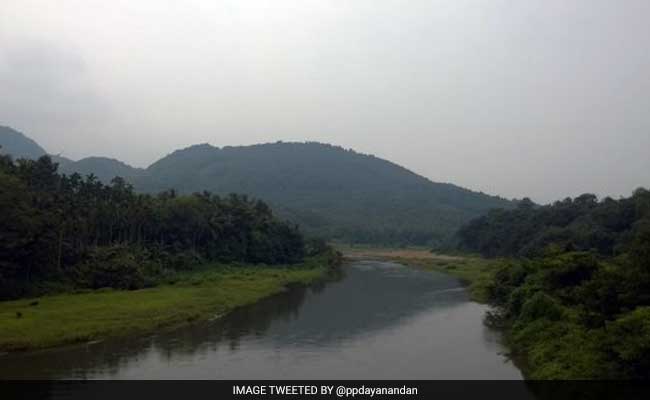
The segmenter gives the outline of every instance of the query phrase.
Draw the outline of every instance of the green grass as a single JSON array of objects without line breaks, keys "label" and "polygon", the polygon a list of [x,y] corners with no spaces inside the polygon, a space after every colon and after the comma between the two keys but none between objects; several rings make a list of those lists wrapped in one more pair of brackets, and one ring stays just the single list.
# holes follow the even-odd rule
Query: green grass
[{"label": "green grass", "polygon": [[168,283],[154,288],[132,291],[103,290],[80,294],[63,294],[23,300],[0,302],[0,351],[26,350],[98,340],[110,337],[144,333],[163,328],[222,315],[238,307],[256,302],[260,299],[282,291],[290,284],[309,284],[325,277],[327,269],[324,261],[311,260],[304,264],[288,267],[235,267],[215,265],[192,272],[186,272],[168,280]]}]

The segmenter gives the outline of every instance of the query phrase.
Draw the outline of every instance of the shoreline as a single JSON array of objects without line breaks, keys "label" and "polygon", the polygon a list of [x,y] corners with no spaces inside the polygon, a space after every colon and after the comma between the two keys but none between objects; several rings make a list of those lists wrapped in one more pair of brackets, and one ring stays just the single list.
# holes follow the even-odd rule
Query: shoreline
[{"label": "shoreline", "polygon": [[[348,252],[344,254],[345,260],[366,259],[371,259],[396,262],[412,268],[443,273],[458,278],[470,295],[470,300],[480,304],[488,304],[487,294],[487,287],[493,275],[503,260],[489,260],[472,256],[456,256],[440,255],[424,250],[381,249],[373,250],[364,249],[350,252],[347,248]],[[526,354],[515,353],[510,341],[510,331],[504,327],[495,327],[490,328],[497,330],[502,336],[501,344],[508,350],[508,359],[521,371],[523,379],[527,381],[530,371],[526,358]]]},{"label": "shoreline", "polygon": [[470,295],[471,300],[483,304],[487,304],[487,287],[494,272],[498,267],[499,260],[487,260],[479,257],[469,256],[456,256],[436,254],[424,249],[418,249],[362,248],[358,249],[350,248],[341,249],[346,260],[372,259],[397,262],[410,267],[430,271],[435,271],[448,274],[459,279]]},{"label": "shoreline", "polygon": [[234,267],[215,264],[182,274],[178,282],[135,291],[99,290],[87,293],[57,294],[43,297],[0,302],[0,354],[40,350],[99,341],[118,337],[147,334],[159,329],[170,329],[194,322],[223,317],[235,309],[284,291],[291,285],[310,285],[327,278],[331,269],[329,257],[306,259],[302,264],[278,267],[258,266],[240,266]]}]

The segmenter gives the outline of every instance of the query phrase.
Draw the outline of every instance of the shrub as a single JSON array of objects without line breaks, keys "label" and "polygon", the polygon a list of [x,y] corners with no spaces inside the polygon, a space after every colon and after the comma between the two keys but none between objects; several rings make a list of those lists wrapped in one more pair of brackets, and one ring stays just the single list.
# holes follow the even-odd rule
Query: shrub
[{"label": "shrub", "polygon": [[629,370],[629,374],[634,378],[643,379],[650,379],[650,307],[642,307],[624,315],[608,326],[611,331],[611,335],[615,340],[612,345],[613,350],[619,359],[622,360]]},{"label": "shrub", "polygon": [[89,256],[88,260],[79,266],[79,274],[82,282],[89,288],[96,289],[108,287],[118,289],[122,289],[133,290],[145,287],[145,279],[144,275],[140,269],[136,257],[129,248],[122,246],[115,246],[111,247],[94,249]]},{"label": "shrub", "polygon": [[565,314],[562,305],[556,300],[550,296],[542,292],[537,292],[529,299],[523,303],[520,315],[519,320],[523,322],[528,322],[539,319],[547,319],[553,321],[557,321],[563,318]]}]

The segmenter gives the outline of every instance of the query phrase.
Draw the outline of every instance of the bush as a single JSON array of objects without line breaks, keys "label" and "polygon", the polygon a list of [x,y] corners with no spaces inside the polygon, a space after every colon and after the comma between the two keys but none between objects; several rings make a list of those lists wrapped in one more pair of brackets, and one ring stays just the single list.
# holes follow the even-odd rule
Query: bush
[{"label": "bush", "polygon": [[129,248],[121,246],[112,246],[114,247],[100,248],[93,250],[87,260],[79,266],[79,273],[80,281],[84,283],[86,287],[94,289],[104,288],[111,287],[109,288],[132,290],[139,289],[145,287],[145,279],[144,275],[139,267],[136,257]]},{"label": "bush", "polygon": [[624,315],[608,326],[611,331],[611,335],[615,340],[612,345],[613,350],[617,356],[627,367],[631,377],[639,379],[650,379],[650,307],[642,307]]},{"label": "bush", "polygon": [[575,287],[590,279],[595,271],[598,269],[598,263],[596,259],[592,254],[586,253],[570,253],[560,256],[551,258],[544,262],[544,275],[543,279],[546,286],[551,290],[556,290],[571,287]]},{"label": "bush", "polygon": [[312,238],[307,240],[305,244],[306,251],[306,255],[310,257],[325,254],[331,249],[325,240],[320,238]]},{"label": "bush", "polygon": [[524,283],[527,277],[528,272],[525,266],[519,263],[515,264],[508,264],[502,267],[496,272],[492,281],[488,286],[487,284],[488,299],[492,304],[500,306],[506,304],[509,300],[511,292]]},{"label": "bush", "polygon": [[523,304],[519,318],[519,321],[528,322],[539,319],[547,319],[553,321],[557,321],[563,318],[565,314],[562,305],[556,300],[550,296],[542,292],[537,292]]}]

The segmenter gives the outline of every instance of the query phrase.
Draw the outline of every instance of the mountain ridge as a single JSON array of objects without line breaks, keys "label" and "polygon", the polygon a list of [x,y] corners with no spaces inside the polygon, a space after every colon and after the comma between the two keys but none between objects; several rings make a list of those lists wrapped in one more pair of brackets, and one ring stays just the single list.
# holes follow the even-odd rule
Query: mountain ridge
[{"label": "mountain ridge", "polygon": [[349,242],[392,244],[435,244],[446,240],[465,222],[494,208],[512,208],[513,202],[500,197],[474,191],[449,183],[435,182],[391,161],[334,145],[316,142],[275,142],[244,146],[231,146],[217,147],[204,143],[173,151],[144,169],[132,167],[120,161],[103,157],[90,157],[77,161],[59,159],[61,172],[68,174],[78,172],[84,175],[93,174],[106,183],[116,176],[121,176],[142,193],[156,193],[172,189],[182,193],[209,191],[217,194],[242,193],[269,202],[280,216],[297,223],[309,234]]},{"label": "mountain ridge", "polygon": [[0,150],[0,154],[10,154],[14,157],[19,158],[38,158],[48,153],[36,142],[22,133],[10,127],[0,125]]}]

